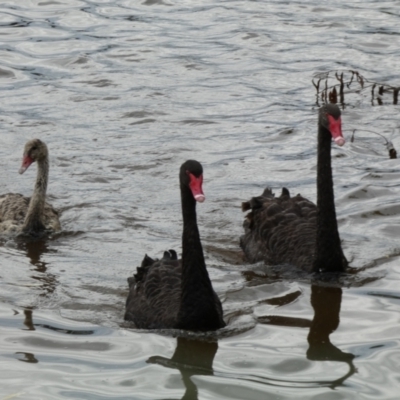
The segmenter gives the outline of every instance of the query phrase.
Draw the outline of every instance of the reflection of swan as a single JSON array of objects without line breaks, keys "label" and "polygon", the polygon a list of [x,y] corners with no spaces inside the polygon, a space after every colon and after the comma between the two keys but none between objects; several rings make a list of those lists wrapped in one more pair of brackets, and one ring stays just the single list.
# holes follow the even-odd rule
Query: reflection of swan
[{"label": "reflection of swan", "polygon": [[278,316],[264,316],[257,319],[259,323],[289,327],[310,328],[308,339],[309,347],[306,355],[309,360],[318,361],[330,361],[343,362],[349,365],[349,370],[345,375],[338,379],[331,381],[317,382],[333,388],[342,383],[357,371],[353,363],[354,355],[350,353],[345,353],[335,346],[330,341],[330,334],[336,330],[340,321],[340,313],[342,294],[342,289],[339,287],[332,287],[318,286],[314,284],[311,287],[311,303],[314,310],[314,317],[312,321],[302,318],[297,318]]},{"label": "reflection of swan", "polygon": [[50,252],[48,246],[48,242],[42,238],[38,238],[25,240],[26,238],[23,240],[17,240],[17,247],[22,251],[26,252],[26,255],[34,267],[34,274],[30,276],[41,283],[40,288],[42,291],[41,296],[48,296],[52,294],[55,290],[58,284],[58,281],[56,276],[47,270],[47,262],[41,260],[43,254]]},{"label": "reflection of swan", "polygon": [[310,330],[308,337],[309,348],[307,351],[307,358],[316,361],[335,361],[347,363],[350,368],[348,373],[344,376],[332,382],[330,386],[335,387],[343,382],[357,371],[353,363],[354,355],[350,353],[345,353],[331,343],[329,335],[336,330],[339,325],[340,319],[340,311],[342,295],[342,289],[339,287],[328,287],[318,286],[314,284],[311,288],[311,303],[314,310],[314,317],[311,323]]},{"label": "reflection of swan", "polygon": [[327,104],[320,108],[318,123],[317,197],[317,206],[308,200],[299,195],[291,197],[288,190],[283,188],[281,197],[276,197],[268,187],[262,195],[242,204],[243,211],[250,210],[244,222],[245,233],[241,238],[240,244],[246,256],[250,262],[264,261],[268,264],[276,265],[281,264],[290,264],[305,270],[322,271],[344,271],[348,264],[342,250],[337,224],[334,197],[331,161],[331,146],[332,138],[340,147],[345,143],[341,128],[341,115],[340,110],[335,104]]},{"label": "reflection of swan", "polygon": [[179,337],[177,340],[177,346],[173,355],[170,359],[159,356],[150,357],[147,361],[149,363],[162,365],[166,367],[179,369],[181,373],[186,390],[182,400],[194,400],[198,399],[198,391],[196,386],[189,377],[196,375],[213,375],[213,371],[212,366],[214,358],[218,348],[218,342],[208,342],[183,338]]},{"label": "reflection of swan", "polygon": [[183,222],[182,247],[182,260],[178,260],[175,251],[166,252],[161,260],[155,261],[146,256],[134,277],[128,279],[130,290],[126,303],[125,320],[133,321],[138,328],[154,329],[171,328],[205,331],[210,330],[216,330],[225,326],[221,302],[214,291],[206,268],[200,236],[197,224],[196,209],[196,201],[202,202],[206,199],[202,191],[203,169],[201,164],[194,160],[187,160],[181,167],[179,173]]},{"label": "reflection of swan", "polygon": [[31,264],[37,268],[35,269],[41,272],[46,272],[47,268],[47,263],[41,260],[42,255],[49,252],[48,244],[46,240],[41,239],[39,240],[27,240],[21,241],[23,240],[17,242],[17,247],[21,250],[25,251],[26,255],[29,259]]},{"label": "reflection of swan", "polygon": [[31,235],[39,235],[45,233],[46,230],[55,231],[60,230],[60,223],[57,211],[45,201],[47,188],[49,167],[48,152],[46,144],[38,139],[34,139],[26,143],[24,150],[22,165],[19,171],[22,174],[33,162],[37,161],[38,167],[36,181],[33,194],[31,198],[27,198],[20,194],[10,193],[0,196],[0,233],[21,233]]}]

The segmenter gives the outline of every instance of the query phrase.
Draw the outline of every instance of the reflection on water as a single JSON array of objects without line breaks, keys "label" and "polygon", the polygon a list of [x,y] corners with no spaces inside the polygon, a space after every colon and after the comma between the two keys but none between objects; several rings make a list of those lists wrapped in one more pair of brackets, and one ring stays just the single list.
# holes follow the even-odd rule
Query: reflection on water
[{"label": "reflection on water", "polygon": [[41,291],[40,296],[47,297],[53,294],[58,284],[57,276],[50,272],[49,273],[47,266],[48,262],[43,261],[43,256],[47,253],[55,251],[49,249],[48,239],[29,239],[21,237],[21,238],[16,239],[17,247],[20,250],[25,252],[26,256],[29,260],[30,264],[34,266],[34,270],[38,273],[30,276],[31,278],[40,282],[40,287]]},{"label": "reflection on water", "polygon": [[25,251],[26,255],[29,259],[31,264],[37,268],[37,271],[46,272],[47,268],[46,267],[47,263],[41,260],[43,255],[49,251],[49,247],[46,239],[42,239],[36,240],[23,240],[19,239],[17,243],[18,243],[18,248]]},{"label": "reflection on water", "polygon": [[349,365],[349,370],[345,375],[332,381],[320,381],[317,383],[334,388],[340,385],[357,371],[352,361],[355,357],[353,354],[344,352],[330,342],[330,335],[338,328],[340,321],[340,313],[342,297],[342,288],[333,286],[321,286],[317,284],[311,284],[311,297],[310,301],[314,311],[314,317],[312,321],[304,318],[287,317],[276,315],[258,318],[258,322],[265,324],[289,327],[309,328],[309,333],[307,338],[309,345],[308,349],[306,353],[307,359],[314,361],[328,361],[343,362]]},{"label": "reflection on water", "polygon": [[24,312],[25,317],[24,321],[24,325],[30,330],[36,330],[35,327],[39,327],[44,328],[60,333],[71,335],[93,335],[95,330],[85,330],[83,329],[75,330],[63,327],[59,327],[48,324],[38,323],[33,323],[33,310],[25,309]]},{"label": "reflection on water", "polygon": [[347,363],[349,366],[349,370],[347,374],[329,384],[333,388],[341,384],[356,372],[353,362],[354,354],[344,352],[331,343],[330,338],[330,334],[334,332],[338,327],[340,322],[340,312],[342,297],[342,289],[338,287],[319,286],[315,284],[311,286],[311,304],[314,310],[314,317],[310,326],[310,330],[307,338],[309,345],[307,352],[307,358],[314,361],[334,361]]},{"label": "reflection on water", "polygon": [[178,336],[176,349],[173,355],[170,359],[158,356],[152,356],[146,361],[149,363],[162,365],[166,367],[178,369],[182,376],[182,380],[186,389],[184,394],[181,400],[194,400],[198,399],[198,390],[196,386],[190,378],[194,375],[213,375],[213,370],[212,366],[215,355],[218,349],[218,343],[195,340],[179,337]]},{"label": "reflection on water", "polygon": [[[314,311],[314,316],[312,320],[303,318],[287,317],[276,315],[258,318],[258,322],[268,325],[309,329],[307,340],[309,345],[305,355],[308,360],[320,362],[334,362],[345,363],[348,367],[346,372],[338,378],[330,379],[317,379],[312,381],[296,380],[291,380],[289,376],[278,379],[251,374],[246,374],[245,370],[233,374],[238,381],[253,381],[269,386],[289,387],[293,385],[300,387],[314,386],[319,387],[328,387],[332,389],[342,386],[344,382],[357,372],[353,362],[355,355],[341,350],[331,342],[330,335],[339,327],[342,296],[342,288],[335,286],[321,286],[321,282],[311,285],[311,304]],[[219,370],[216,374],[213,369],[213,361],[218,348],[218,342],[208,342],[179,337],[174,354],[171,358],[156,356],[150,357],[146,362],[161,365],[165,367],[179,369],[186,390],[182,399],[198,399],[198,391],[196,386],[190,378],[195,375],[215,375],[219,377],[234,377]],[[271,299],[268,303],[283,306],[282,298]],[[295,300],[298,296],[282,296]]]},{"label": "reflection on water", "polygon": [[34,354],[31,353],[19,352],[14,353],[17,355],[17,360],[29,363],[33,363],[35,364],[39,362],[35,357]]},{"label": "reflection on water", "polygon": [[33,310],[31,309],[25,309],[24,312],[25,318],[23,324],[27,327],[27,331],[28,330],[34,331],[35,329],[33,322],[33,317],[32,319],[33,314]]},{"label": "reflection on water", "polygon": [[[315,74],[342,69],[359,71],[366,79],[399,87],[398,65],[400,46],[398,2],[337,0],[321,6],[321,1],[172,1],[91,0],[61,1],[32,0],[1,2],[0,88],[2,144],[0,148],[1,192],[32,194],[32,176],[17,175],[23,143],[36,136],[45,140],[50,151],[49,201],[60,211],[64,231],[48,240],[0,246],[0,398],[25,390],[24,399],[139,399],[180,398],[184,392],[163,384],[181,375],[191,397],[203,397],[221,400],[264,399],[355,399],[366,398],[393,399],[398,397],[400,342],[397,334],[399,323],[400,164],[388,158],[380,136],[362,131],[364,127],[381,134],[399,148],[398,109],[384,92],[382,106],[371,105],[371,87],[359,91],[355,81],[344,91],[343,129],[347,140],[357,128],[356,140],[333,150],[336,209],[344,251],[353,268],[340,282],[343,292],[312,282],[312,278],[254,267],[255,275],[240,273],[254,268],[240,261],[238,239],[242,233],[240,203],[268,185],[277,190],[282,186],[315,200],[316,124],[315,89],[310,81]],[[126,280],[146,253],[158,254],[181,243],[181,215],[177,173],[183,160],[196,157],[205,167],[204,183],[207,199],[198,214],[201,237],[213,286],[223,300],[229,323],[226,335],[220,337],[214,362],[191,360],[179,363],[179,372],[143,361],[156,354],[173,364],[175,338],[130,329],[122,324],[127,288]],[[197,343],[191,351],[199,359],[216,351]],[[177,355],[192,347],[179,338]],[[184,365],[193,365],[201,377],[195,379]]]}]

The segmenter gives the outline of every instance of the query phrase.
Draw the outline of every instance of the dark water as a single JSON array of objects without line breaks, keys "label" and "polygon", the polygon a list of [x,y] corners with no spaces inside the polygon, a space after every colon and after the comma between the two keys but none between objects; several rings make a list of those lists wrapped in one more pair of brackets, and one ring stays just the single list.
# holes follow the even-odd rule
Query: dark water
[{"label": "dark water", "polygon": [[[48,241],[34,244],[5,241],[1,248],[0,285],[0,399],[308,399],[323,400],[356,399],[397,399],[400,376],[400,244],[399,166],[397,160],[389,160],[382,137],[361,131],[354,142],[333,150],[336,202],[343,247],[353,269],[337,284],[313,282],[307,277],[243,263],[238,246],[242,220],[240,203],[257,194],[268,184],[278,191],[282,185],[315,200],[316,126],[316,91],[310,80],[315,74],[338,69],[353,69],[369,79],[396,86],[400,84],[399,1],[337,1],[324,5],[317,1],[140,1],[24,1],[4,1],[0,6],[0,118],[1,136],[0,159],[2,192],[31,193],[35,172],[34,167],[21,176],[17,174],[25,141],[36,136],[47,142],[51,153],[50,202],[62,212],[63,232]],[[170,332],[152,333],[133,330],[123,319],[127,280],[146,253],[159,257],[166,248],[180,249],[181,221],[177,177],[180,164],[188,158],[197,158],[204,166],[206,202],[198,207],[200,229],[210,274],[225,310],[228,327],[216,336],[186,335],[178,339]],[[385,100],[381,106],[371,102],[370,89],[357,90],[354,84],[343,111],[344,134],[349,139],[354,129],[369,129],[384,135],[400,148],[398,107]]]}]

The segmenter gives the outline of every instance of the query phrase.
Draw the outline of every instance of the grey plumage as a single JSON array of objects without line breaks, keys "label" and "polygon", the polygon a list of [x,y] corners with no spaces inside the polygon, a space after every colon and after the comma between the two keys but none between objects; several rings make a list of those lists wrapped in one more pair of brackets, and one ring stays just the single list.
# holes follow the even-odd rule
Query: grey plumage
[{"label": "grey plumage", "polygon": [[24,149],[23,162],[20,171],[21,174],[28,168],[31,163],[36,161],[38,165],[38,170],[34,190],[32,197],[26,197],[20,194],[10,193],[0,196],[0,233],[6,234],[13,233],[20,233],[37,235],[49,231],[57,231],[61,229],[58,213],[52,206],[45,201],[46,195],[49,169],[48,152],[46,144],[37,138],[27,142]]}]

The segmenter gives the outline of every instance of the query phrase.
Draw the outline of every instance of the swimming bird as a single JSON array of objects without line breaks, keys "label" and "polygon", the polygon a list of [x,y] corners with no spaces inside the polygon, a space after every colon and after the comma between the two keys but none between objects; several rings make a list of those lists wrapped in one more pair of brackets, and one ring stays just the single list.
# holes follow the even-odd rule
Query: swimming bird
[{"label": "swimming bird", "polygon": [[137,328],[154,329],[172,328],[199,331],[216,330],[225,326],[221,302],[213,289],[205,263],[204,256],[197,223],[196,210],[196,201],[201,203],[206,199],[202,190],[203,174],[202,164],[194,160],[189,160],[182,164],[179,173],[183,222],[182,245],[182,259],[178,260],[176,252],[172,250],[165,252],[163,258],[159,260],[154,260],[146,255],[133,278],[128,278],[129,288],[129,293],[126,304],[125,320],[133,321]]},{"label": "swimming bird", "polygon": [[345,270],[348,264],[342,249],[336,218],[331,161],[331,146],[332,138],[338,146],[344,145],[345,141],[342,134],[340,108],[334,104],[326,104],[319,109],[318,125],[317,170],[317,205],[300,195],[291,197],[288,188],[283,188],[280,197],[275,197],[270,188],[266,188],[262,195],[242,204],[242,211],[252,210],[247,214],[243,225],[245,232],[240,241],[241,246],[249,262],[263,261],[269,265],[290,264],[307,271],[324,272],[341,272]]},{"label": "swimming bird", "polygon": [[46,202],[46,193],[48,181],[49,167],[48,149],[45,143],[37,138],[29,141],[25,144],[22,163],[19,173],[22,174],[27,170],[32,163],[37,162],[38,167],[36,181],[33,194],[31,198],[15,193],[10,193],[0,196],[0,234],[21,233],[31,235],[40,235],[50,231],[57,231],[61,229],[58,213],[51,205]]}]

